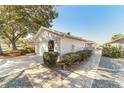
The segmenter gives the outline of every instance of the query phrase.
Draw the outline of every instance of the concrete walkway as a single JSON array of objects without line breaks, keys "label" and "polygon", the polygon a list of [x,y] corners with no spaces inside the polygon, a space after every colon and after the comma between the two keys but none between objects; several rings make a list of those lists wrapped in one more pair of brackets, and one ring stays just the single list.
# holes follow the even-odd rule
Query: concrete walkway
[{"label": "concrete walkway", "polygon": [[92,86],[94,88],[124,88],[124,60],[116,59],[109,58],[105,57],[101,57],[100,63],[98,68],[96,76],[95,75],[94,80]]},{"label": "concrete walkway", "polygon": [[27,69],[32,67],[43,63],[43,61],[41,61],[41,56],[36,55],[32,54],[28,55],[16,57],[3,59],[0,59],[0,77],[4,77],[4,76],[12,74],[16,72],[23,71],[21,70]]},{"label": "concrete walkway", "polygon": [[74,87],[79,88],[90,88],[92,85],[94,78],[96,74],[97,69],[101,58],[101,51],[96,51],[94,55],[87,61],[82,64],[77,68],[73,69],[73,72],[66,78],[62,81],[63,83],[63,87],[76,88]]}]

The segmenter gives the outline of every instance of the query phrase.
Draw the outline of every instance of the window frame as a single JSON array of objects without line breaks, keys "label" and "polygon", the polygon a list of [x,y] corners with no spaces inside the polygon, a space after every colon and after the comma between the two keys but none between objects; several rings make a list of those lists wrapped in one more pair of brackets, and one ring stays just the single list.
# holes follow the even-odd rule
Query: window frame
[{"label": "window frame", "polygon": [[49,40],[48,43],[48,51],[51,52],[51,51],[54,52],[54,48],[55,44],[54,40]]}]

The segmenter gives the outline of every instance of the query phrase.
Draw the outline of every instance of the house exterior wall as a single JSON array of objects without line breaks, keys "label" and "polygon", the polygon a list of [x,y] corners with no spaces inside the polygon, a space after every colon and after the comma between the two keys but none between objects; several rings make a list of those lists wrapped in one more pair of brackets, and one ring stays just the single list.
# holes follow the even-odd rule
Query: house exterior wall
[{"label": "house exterior wall", "polygon": [[67,38],[68,37],[63,37],[61,40],[61,55],[66,54],[64,53],[75,52],[81,50],[83,50],[84,49],[86,45],[85,46],[85,42],[79,40]]},{"label": "house exterior wall", "polygon": [[41,32],[37,38],[36,37],[35,46],[35,50],[36,54],[38,54],[42,56],[43,56],[44,51],[45,52],[48,52],[48,41],[50,40],[54,40],[54,51],[56,52],[60,52],[60,37],[57,35],[44,30],[42,31]]},{"label": "house exterior wall", "polygon": [[70,52],[75,52],[80,50],[89,49],[92,47],[89,48],[89,47],[85,41],[75,39],[66,37],[65,36],[61,36],[52,32],[48,31],[44,29],[40,29],[43,30],[39,32],[37,37],[35,39],[35,53],[41,56],[43,56],[44,51],[45,52],[48,52],[48,44],[49,40],[54,40],[54,50],[55,52],[59,52],[60,54],[60,58],[59,56],[58,61],[59,59],[61,60],[62,55]]}]

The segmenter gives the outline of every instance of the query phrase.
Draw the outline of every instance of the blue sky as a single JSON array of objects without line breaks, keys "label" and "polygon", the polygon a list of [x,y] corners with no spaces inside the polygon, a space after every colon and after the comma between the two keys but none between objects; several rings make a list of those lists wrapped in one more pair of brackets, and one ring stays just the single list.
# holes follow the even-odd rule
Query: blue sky
[{"label": "blue sky", "polygon": [[52,28],[59,31],[64,32],[71,32],[71,34],[82,37],[83,38],[93,40],[101,44],[107,42],[111,40],[111,36],[115,34],[121,33],[124,34],[124,6],[89,6],[84,5],[80,6],[76,5],[71,6],[67,5],[69,6],[60,6],[57,8],[58,14],[59,12],[59,16],[58,18],[54,20]]}]

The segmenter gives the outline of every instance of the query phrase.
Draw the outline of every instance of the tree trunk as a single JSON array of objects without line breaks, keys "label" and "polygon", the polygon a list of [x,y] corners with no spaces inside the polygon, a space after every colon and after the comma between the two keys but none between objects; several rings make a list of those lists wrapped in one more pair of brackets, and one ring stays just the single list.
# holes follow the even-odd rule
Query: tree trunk
[{"label": "tree trunk", "polygon": [[0,45],[0,54],[4,53],[2,51],[1,43]]},{"label": "tree trunk", "polygon": [[16,43],[14,42],[12,42],[12,48],[13,50],[17,50]]}]

